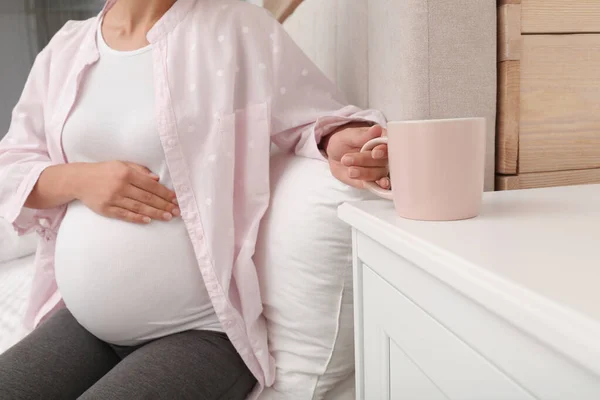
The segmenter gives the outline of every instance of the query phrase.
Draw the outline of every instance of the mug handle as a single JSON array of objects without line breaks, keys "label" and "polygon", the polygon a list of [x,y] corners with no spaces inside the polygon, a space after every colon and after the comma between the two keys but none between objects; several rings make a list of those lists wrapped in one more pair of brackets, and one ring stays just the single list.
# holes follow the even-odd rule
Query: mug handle
[{"label": "mug handle", "polygon": [[[384,199],[389,200],[393,200],[392,194],[392,190],[387,190],[382,188],[374,182],[365,182],[365,188],[376,195]],[[371,151],[377,146],[383,144],[388,144],[388,136],[383,136],[371,140],[366,143],[361,150],[361,152]]]}]

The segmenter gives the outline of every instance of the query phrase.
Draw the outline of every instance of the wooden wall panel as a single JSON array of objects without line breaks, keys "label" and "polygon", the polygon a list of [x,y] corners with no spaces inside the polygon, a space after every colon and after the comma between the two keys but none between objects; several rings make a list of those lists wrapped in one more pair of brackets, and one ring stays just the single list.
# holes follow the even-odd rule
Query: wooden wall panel
[{"label": "wooden wall panel", "polygon": [[600,0],[522,0],[522,33],[567,33],[590,32],[600,32]]},{"label": "wooden wall panel", "polygon": [[498,61],[519,60],[521,52],[521,5],[515,4],[507,4],[498,8],[497,18],[498,20]]},{"label": "wooden wall panel", "polygon": [[264,7],[267,9],[282,23],[285,21],[302,2],[302,0],[264,0]]},{"label": "wooden wall panel", "polygon": [[520,126],[519,137],[519,173],[525,173],[600,168],[600,80],[600,35],[593,35],[524,35],[521,62]]},{"label": "wooden wall panel", "polygon": [[523,174],[516,176],[498,176],[496,180],[496,186],[497,190],[507,190],[528,189],[549,187],[578,185],[591,184],[600,184],[600,169],[591,169],[589,170],[564,171]]},{"label": "wooden wall panel", "polygon": [[498,69],[498,99],[497,122],[496,159],[496,172],[502,174],[516,174],[518,170],[519,138],[520,92],[520,63],[517,61],[506,61],[499,64]]},{"label": "wooden wall panel", "polygon": [[500,176],[500,175],[496,177],[496,190],[500,191],[507,190],[516,190],[520,189],[519,176]]}]

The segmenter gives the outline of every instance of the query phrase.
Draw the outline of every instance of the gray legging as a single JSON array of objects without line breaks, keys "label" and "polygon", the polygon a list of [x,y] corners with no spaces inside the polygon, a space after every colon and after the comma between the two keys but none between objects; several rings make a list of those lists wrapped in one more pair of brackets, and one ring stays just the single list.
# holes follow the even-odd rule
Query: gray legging
[{"label": "gray legging", "polygon": [[0,399],[15,400],[91,399],[95,400],[176,399],[211,400],[215,399],[232,400],[244,400],[257,383],[225,334],[208,331],[188,331],[158,339],[139,347],[122,347],[112,346],[98,339],[79,325],[68,310],[62,309],[22,341],[0,356]]}]

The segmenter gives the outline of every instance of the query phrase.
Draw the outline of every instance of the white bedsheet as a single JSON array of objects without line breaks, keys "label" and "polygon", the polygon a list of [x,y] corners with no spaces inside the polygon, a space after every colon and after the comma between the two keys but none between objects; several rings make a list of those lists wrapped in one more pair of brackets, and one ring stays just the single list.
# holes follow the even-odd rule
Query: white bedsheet
[{"label": "white bedsheet", "polygon": [[2,263],[0,263],[0,354],[6,350],[24,337],[28,332],[22,325],[22,321],[34,272],[34,255]]}]

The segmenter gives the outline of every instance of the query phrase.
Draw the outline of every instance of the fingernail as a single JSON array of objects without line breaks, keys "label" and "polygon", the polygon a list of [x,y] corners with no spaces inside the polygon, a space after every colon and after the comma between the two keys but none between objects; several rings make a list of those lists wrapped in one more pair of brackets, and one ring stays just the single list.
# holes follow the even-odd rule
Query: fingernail
[{"label": "fingernail", "polygon": [[356,169],[350,169],[349,172],[349,177],[352,178],[358,178],[360,174],[360,172]]},{"label": "fingernail", "polygon": [[173,204],[178,205],[178,201],[177,198],[174,198],[172,201]]},{"label": "fingernail", "polygon": [[177,208],[176,208],[172,210],[172,214],[175,216],[180,216],[180,210]]},{"label": "fingernail", "polygon": [[159,179],[160,177],[156,174],[152,173],[148,174],[153,178],[155,179]]},{"label": "fingernail", "polygon": [[341,162],[342,160],[342,164],[346,166],[352,166],[354,161],[352,157],[348,156],[343,156]]},{"label": "fingernail", "polygon": [[381,182],[384,187],[385,188],[389,188],[390,186],[390,180],[387,178],[383,178]]},{"label": "fingernail", "polygon": [[384,152],[381,150],[375,150],[372,155],[374,159],[380,159],[384,157]]},{"label": "fingernail", "polygon": [[169,221],[173,218],[172,214],[168,213],[164,213],[163,216],[165,220]]},{"label": "fingernail", "polygon": [[147,217],[144,217],[143,220],[144,223],[149,224],[151,222],[151,218]]}]

